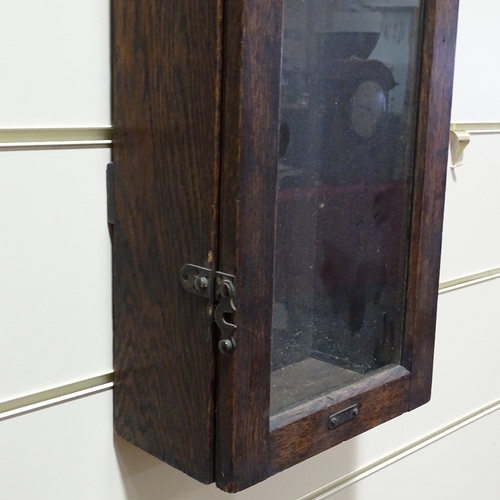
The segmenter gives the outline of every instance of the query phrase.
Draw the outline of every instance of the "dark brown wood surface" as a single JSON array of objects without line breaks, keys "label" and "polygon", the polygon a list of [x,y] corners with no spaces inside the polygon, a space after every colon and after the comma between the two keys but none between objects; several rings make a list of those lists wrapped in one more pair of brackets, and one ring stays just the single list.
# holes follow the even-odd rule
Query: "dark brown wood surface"
[{"label": "dark brown wood surface", "polygon": [[433,362],[443,218],[453,79],[459,0],[428,0],[425,4],[425,15],[417,130],[416,156],[410,254],[409,259],[403,365],[412,373],[409,411],[427,402],[431,394],[432,370]]},{"label": "dark brown wood surface", "polygon": [[[273,243],[273,233],[268,221],[274,217],[276,148],[277,124],[277,100],[272,86],[278,87],[276,69],[279,65],[280,2],[242,0],[228,4],[226,13],[225,82],[222,170],[222,212],[220,262],[223,271],[234,273],[237,277],[236,350],[231,356],[221,356],[218,368],[217,485],[228,491],[238,491],[296,463],[369,429],[423,403],[428,399],[431,380],[446,164],[457,10],[457,0],[428,0],[425,4],[425,15],[417,129],[418,135],[409,274],[406,328],[403,351],[403,367],[394,367],[329,395],[329,401],[320,398],[300,407],[301,415],[280,415],[272,419],[269,433],[269,357],[271,324],[272,264],[268,252]],[[360,404],[360,415],[333,432],[326,427],[327,416],[353,403]]]},{"label": "dark brown wood surface", "polygon": [[[401,365],[389,368],[383,369],[378,373],[335,392],[328,394],[276,417],[272,423],[270,462],[271,466],[271,475],[300,462],[391,419],[407,411],[410,375]],[[335,429],[328,429],[328,417],[355,404],[359,405],[359,413],[355,418]]]},{"label": "dark brown wood surface", "polygon": [[[426,0],[417,131],[417,147],[406,320],[402,367],[390,367],[358,382],[270,419],[269,409],[273,263],[282,16],[283,0],[230,0],[225,2],[113,0],[113,102],[115,183],[114,187],[115,213],[113,255],[114,347],[116,379],[115,396],[115,429],[120,436],[205,483],[215,480],[224,491],[239,491],[332,446],[427,401],[430,394],[454,52],[458,0]],[[212,303],[182,290],[178,273],[184,263],[194,263],[236,276],[235,351],[226,355],[217,352],[218,331],[213,335]],[[329,415],[356,402],[361,410],[356,418],[333,431],[325,425]]]},{"label": "dark brown wood surface", "polygon": [[114,353],[116,377],[114,407],[116,432],[128,441],[205,483],[213,482],[214,458],[214,381],[215,363],[211,305],[207,300],[184,291],[179,282],[180,267],[187,262],[215,269],[217,236],[220,133],[221,1],[165,0],[112,0],[113,37],[113,103],[115,183],[115,217],[113,256]]},{"label": "dark brown wood surface", "polygon": [[220,264],[220,270],[236,275],[236,349],[232,354],[220,356],[218,368],[218,389],[216,469],[217,486],[227,491],[239,491],[268,477],[269,395],[272,303],[273,291],[273,258],[278,125],[281,26],[282,16],[282,2],[265,0],[232,0],[226,3],[224,56],[223,152],[222,163]]}]

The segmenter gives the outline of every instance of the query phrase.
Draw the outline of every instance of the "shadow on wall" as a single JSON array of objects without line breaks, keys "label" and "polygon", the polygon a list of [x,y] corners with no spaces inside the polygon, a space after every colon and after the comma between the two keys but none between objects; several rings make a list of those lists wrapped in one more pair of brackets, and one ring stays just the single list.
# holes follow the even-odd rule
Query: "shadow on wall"
[{"label": "shadow on wall", "polygon": [[[115,436],[114,445],[124,489],[124,497],[128,500],[250,500],[297,500],[332,481],[349,473],[356,468],[356,462],[354,441],[343,443],[331,450],[310,459],[242,492],[230,495],[218,489],[213,485],[206,486],[130,444],[121,438]],[[333,500],[355,500],[354,492],[350,489],[341,491],[330,498]]]},{"label": "shadow on wall", "polygon": [[171,500],[180,499],[198,499],[207,498],[207,494],[213,487],[200,484],[186,475],[125,441],[115,435],[114,446],[127,500],[158,500],[163,498]]}]

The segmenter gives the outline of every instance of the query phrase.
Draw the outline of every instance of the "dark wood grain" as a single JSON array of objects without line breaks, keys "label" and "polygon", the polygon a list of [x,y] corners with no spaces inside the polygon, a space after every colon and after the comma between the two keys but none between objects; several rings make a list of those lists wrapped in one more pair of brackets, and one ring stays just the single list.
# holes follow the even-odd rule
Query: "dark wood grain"
[{"label": "dark wood grain", "polygon": [[184,292],[179,281],[179,270],[187,262],[213,268],[217,240],[220,120],[221,3],[186,0],[164,1],[112,0],[113,37],[113,102],[115,185],[115,215],[113,257],[114,361],[116,376],[114,407],[116,432],[128,441],[205,483],[213,482],[214,454],[214,358],[211,304],[205,299]]},{"label": "dark wood grain", "polygon": [[[344,388],[277,416],[272,422],[273,431],[271,435],[271,451],[270,458],[272,466],[270,473],[273,474],[298,463],[397,416],[407,411],[410,374],[400,366],[384,369],[378,373]],[[328,417],[354,404],[358,405],[359,413],[354,419],[332,430],[328,428]]]},{"label": "dark wood grain", "polygon": [[269,393],[273,273],[274,215],[276,183],[281,27],[283,2],[263,0],[236,0],[226,2],[224,60],[224,105],[221,207],[220,270],[235,275],[237,288],[235,322],[238,327],[235,334],[237,348],[231,355],[221,355],[218,370],[217,447],[216,480],[218,486],[227,491],[238,491],[268,477]]},{"label": "dark wood grain", "polygon": [[[222,171],[222,215],[220,255],[222,270],[236,274],[238,289],[236,321],[239,327],[236,336],[238,348],[232,356],[221,357],[218,369],[217,485],[228,491],[238,491],[264,478],[386,421],[424,402],[430,387],[441,234],[455,33],[457,18],[456,0],[426,1],[418,110],[416,170],[414,186],[406,327],[403,350],[403,367],[396,367],[371,376],[329,396],[331,400],[320,398],[271,419],[271,433],[268,428],[269,406],[269,341],[271,312],[269,304],[272,286],[272,263],[263,248],[271,249],[273,237],[269,222],[274,216],[274,169],[276,164],[277,108],[272,86],[278,86],[275,69],[279,64],[278,50],[281,2],[238,1],[228,4],[226,13],[225,82]],[[357,418],[332,432],[326,426],[327,416],[355,402],[363,409]]]},{"label": "dark wood grain", "polygon": [[428,402],[431,392],[432,374],[442,231],[452,92],[458,9],[458,0],[430,0],[426,1],[418,112],[415,176],[414,187],[410,255],[409,259],[403,364],[412,374],[411,387],[410,410]]},{"label": "dark wood grain", "polygon": [[[114,402],[115,428],[120,436],[205,483],[214,481],[225,491],[236,492],[426,402],[430,396],[453,67],[458,0],[426,0],[418,107],[416,157],[402,365],[382,369],[343,388],[270,418],[271,324],[272,312],[281,42],[283,0],[167,1],[112,0],[114,165],[113,284],[114,352],[116,379]],[[179,282],[179,269],[189,262],[236,276],[235,351],[221,355],[216,349],[218,332],[213,334],[213,303],[184,291]],[[361,411],[355,419],[331,431],[326,424],[329,415],[357,403]]]}]

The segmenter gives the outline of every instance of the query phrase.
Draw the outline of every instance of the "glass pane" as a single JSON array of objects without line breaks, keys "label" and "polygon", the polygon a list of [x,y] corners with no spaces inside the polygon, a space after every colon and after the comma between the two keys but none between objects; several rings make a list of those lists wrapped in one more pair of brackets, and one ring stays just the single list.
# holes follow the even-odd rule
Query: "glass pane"
[{"label": "glass pane", "polygon": [[280,116],[273,327],[271,409],[273,415],[358,380],[377,370],[400,362],[402,338],[411,188],[413,165],[418,51],[421,17],[420,0],[285,0]]}]

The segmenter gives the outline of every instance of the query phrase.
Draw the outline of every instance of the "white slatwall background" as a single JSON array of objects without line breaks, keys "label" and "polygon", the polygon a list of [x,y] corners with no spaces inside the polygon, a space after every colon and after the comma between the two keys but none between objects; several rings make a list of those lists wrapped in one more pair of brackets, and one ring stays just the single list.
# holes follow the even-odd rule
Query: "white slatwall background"
[{"label": "white slatwall background", "polygon": [[[106,222],[105,167],[109,159],[109,148],[79,148],[0,150],[0,498],[16,500],[221,500],[229,497],[212,486],[204,486],[113,436],[111,390],[79,392],[62,397],[54,404],[41,403],[11,411],[16,399],[111,372],[110,248]],[[497,360],[500,351],[499,278],[442,290],[439,301],[434,390],[431,403],[309,460],[235,496],[242,500],[322,500],[470,499],[497,500],[500,496],[500,365]],[[109,4],[102,0],[4,0],[0,6],[0,143],[3,129],[35,127],[101,127],[110,125],[109,86]],[[448,175],[441,282],[500,268],[499,133],[475,133],[464,155],[464,165]],[[500,100],[497,95],[499,39],[496,34],[500,3],[484,0],[461,0],[453,117],[453,122],[500,122]]]}]

